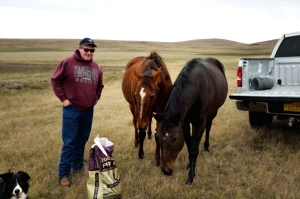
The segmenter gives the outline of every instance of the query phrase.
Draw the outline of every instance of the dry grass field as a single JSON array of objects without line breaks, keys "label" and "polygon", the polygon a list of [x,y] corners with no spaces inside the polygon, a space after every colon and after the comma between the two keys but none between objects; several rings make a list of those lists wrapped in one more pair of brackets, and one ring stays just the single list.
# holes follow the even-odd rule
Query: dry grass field
[{"label": "dry grass field", "polygon": [[[98,48],[95,53],[95,59],[102,67],[104,71],[104,88],[100,102],[96,105],[93,125],[90,139],[86,145],[85,162],[95,136],[106,137],[114,143],[115,150],[114,154],[121,177],[122,198],[127,199],[239,199],[300,198],[300,144],[299,123],[288,129],[286,124],[275,121],[271,129],[261,129],[257,131],[250,128],[247,112],[238,111],[235,107],[234,102],[228,98],[215,119],[211,130],[210,153],[203,153],[203,139],[200,146],[201,152],[198,158],[194,182],[192,186],[185,185],[188,172],[185,168],[188,160],[186,146],[180,153],[177,159],[174,175],[170,176],[164,176],[160,169],[155,166],[154,156],[155,140],[145,140],[145,157],[143,161],[138,160],[137,150],[134,146],[134,133],[132,123],[132,117],[127,103],[123,97],[121,90],[121,81],[126,63],[133,57],[149,55],[150,51],[155,50],[163,57],[174,82],[183,65],[193,57],[213,57],[219,59],[225,66],[229,89],[229,94],[234,93],[236,89],[236,67],[238,60],[242,57],[268,57],[277,41],[268,41],[249,45],[218,39],[209,39],[170,43],[157,42],[111,41],[100,40],[96,41]],[[61,145],[61,104],[54,94],[49,83],[49,79],[57,64],[64,58],[71,55],[78,44],[77,40],[29,40],[0,39],[0,174],[10,170],[14,172],[21,170],[25,171],[31,176],[29,194],[30,199],[85,199],[87,195],[86,188],[87,176],[71,174],[72,185],[68,188],[59,186],[57,170]]]}]

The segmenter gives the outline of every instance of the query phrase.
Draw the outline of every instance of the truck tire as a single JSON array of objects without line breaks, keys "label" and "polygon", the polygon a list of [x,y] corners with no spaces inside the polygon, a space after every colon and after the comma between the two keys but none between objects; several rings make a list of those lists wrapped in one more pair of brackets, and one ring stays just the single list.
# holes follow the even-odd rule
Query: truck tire
[{"label": "truck tire", "polygon": [[266,112],[253,112],[249,111],[249,120],[251,128],[256,129],[258,129],[266,126],[270,126],[272,122],[273,118],[273,116],[265,113]]}]

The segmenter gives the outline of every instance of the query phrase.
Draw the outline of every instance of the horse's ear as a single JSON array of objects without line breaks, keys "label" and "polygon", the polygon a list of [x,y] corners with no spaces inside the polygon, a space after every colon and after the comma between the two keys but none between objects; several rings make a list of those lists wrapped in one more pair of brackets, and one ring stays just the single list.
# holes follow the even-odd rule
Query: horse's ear
[{"label": "horse's ear", "polygon": [[161,68],[159,68],[156,73],[152,76],[152,81],[155,82],[156,82],[158,77],[159,77],[161,72]]},{"label": "horse's ear", "polygon": [[134,74],[136,78],[140,81],[141,80],[143,76],[138,73],[135,67],[134,70]]},{"label": "horse's ear", "polygon": [[161,122],[165,115],[165,113],[157,113],[153,112],[153,116],[156,120],[157,122]]}]

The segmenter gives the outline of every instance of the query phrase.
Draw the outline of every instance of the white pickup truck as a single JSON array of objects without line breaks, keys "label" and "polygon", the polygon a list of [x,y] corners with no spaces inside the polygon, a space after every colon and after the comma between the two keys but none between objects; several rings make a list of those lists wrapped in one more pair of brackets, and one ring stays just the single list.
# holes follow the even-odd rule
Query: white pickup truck
[{"label": "white pickup truck", "polygon": [[239,60],[237,70],[237,92],[228,96],[229,98],[235,100],[235,103],[238,110],[247,111],[249,112],[249,120],[251,127],[257,129],[266,126],[270,126],[274,117],[280,120],[286,120],[288,125],[292,126],[293,122],[299,121],[300,117],[300,32],[296,32],[294,33],[284,34],[278,41],[274,48],[270,58],[243,58]]}]

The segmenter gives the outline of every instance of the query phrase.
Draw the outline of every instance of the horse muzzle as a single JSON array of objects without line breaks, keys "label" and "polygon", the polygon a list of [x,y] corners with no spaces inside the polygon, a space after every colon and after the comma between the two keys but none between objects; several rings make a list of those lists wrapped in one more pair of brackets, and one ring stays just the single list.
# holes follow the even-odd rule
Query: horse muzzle
[{"label": "horse muzzle", "polygon": [[167,175],[172,175],[173,172],[172,169],[166,167],[162,167],[161,169],[164,174]]},{"label": "horse muzzle", "polygon": [[148,130],[147,129],[147,125],[146,124],[144,125],[138,126],[138,129],[140,132]]}]

